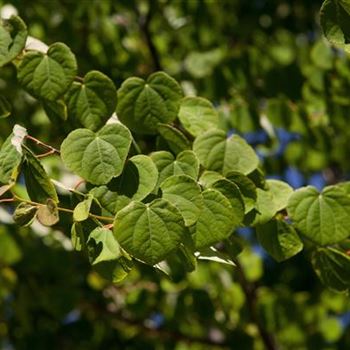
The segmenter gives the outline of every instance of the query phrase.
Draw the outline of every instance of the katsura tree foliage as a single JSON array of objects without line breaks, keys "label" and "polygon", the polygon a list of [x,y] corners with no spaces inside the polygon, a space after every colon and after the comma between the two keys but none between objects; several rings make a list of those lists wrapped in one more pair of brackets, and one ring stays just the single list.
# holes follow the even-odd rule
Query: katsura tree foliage
[{"label": "katsura tree foliage", "polygon": [[[117,90],[112,81],[101,72],[91,71],[83,78],[77,76],[77,61],[70,49],[64,43],[54,43],[44,52],[34,48],[26,49],[27,28],[19,17],[14,16],[2,22],[2,65],[12,62],[16,66],[19,85],[42,103],[53,122],[70,123],[74,129],[64,137],[58,150],[29,134],[24,126],[15,125],[12,133],[3,144],[0,155],[2,191],[5,201],[19,202],[14,214],[15,223],[28,226],[35,218],[48,227],[58,223],[60,211],[73,213],[72,238],[76,243],[76,249],[85,251],[93,265],[101,267],[106,262],[113,281],[117,282],[126,276],[135,260],[151,265],[156,269],[172,268],[167,261],[171,254],[180,255],[187,271],[194,270],[202,251],[223,242],[217,258],[222,254],[235,259],[225,245],[235,244],[235,229],[248,226],[257,227],[259,240],[264,248],[280,261],[290,258],[303,249],[303,239],[307,240],[315,269],[323,281],[336,290],[348,291],[348,279],[338,281],[339,274],[350,267],[350,261],[341,245],[349,235],[350,209],[349,183],[345,182],[325,188],[321,193],[311,186],[293,191],[288,184],[278,180],[266,180],[259,166],[259,159],[252,147],[239,135],[228,136],[220,127],[217,113],[209,101],[199,97],[184,97],[180,85],[165,72],[155,72],[145,80],[134,77],[127,78]],[[83,192],[67,188],[76,198],[77,203],[70,207],[61,207],[56,187],[61,185],[52,180],[41,163],[41,158],[58,154],[64,165],[85,182],[87,190]],[[156,142],[151,153],[136,143],[134,134],[142,141],[142,135],[156,136]],[[28,195],[23,198],[16,194],[15,185],[23,174]],[[33,141],[48,151],[37,155],[32,149]],[[114,275],[110,268],[112,262],[118,274]],[[339,259],[346,263],[332,264]],[[11,103],[6,101],[4,108]]]},{"label": "katsura tree foliage", "polygon": [[[326,293],[341,292],[348,296],[350,285],[349,227],[350,223],[350,181],[336,181],[320,190],[311,185],[295,189],[282,180],[268,178],[260,156],[274,152],[275,145],[255,150],[241,134],[250,127],[239,125],[241,119],[237,114],[228,121],[208,99],[191,94],[172,76],[158,69],[142,78],[131,76],[116,84],[113,78],[97,70],[89,70],[83,77],[79,75],[79,59],[65,43],[55,42],[49,46],[29,36],[27,26],[19,16],[3,19],[0,29],[0,67],[14,69],[17,78],[15,88],[29,94],[32,100],[40,104],[50,122],[59,130],[54,144],[35,134],[35,128],[22,120],[15,124],[0,148],[0,202],[7,205],[16,225],[25,228],[38,223],[44,226],[63,229],[73,248],[89,262],[95,281],[107,280],[122,287],[133,275],[141,272],[139,283],[144,283],[147,294],[149,276],[158,276],[163,290],[170,289],[165,280],[180,282],[188,279],[194,288],[182,298],[183,305],[194,304],[198,312],[214,314],[214,307],[207,294],[197,288],[205,260],[218,263],[214,274],[221,269],[238,271],[240,286],[212,287],[224,298],[232,298],[239,304],[247,303],[255,329],[236,331],[219,338],[199,338],[195,331],[183,340],[181,334],[167,335],[165,341],[187,341],[212,346],[254,348],[249,338],[259,335],[261,348],[276,349],[278,345],[272,334],[276,326],[269,322],[269,314],[286,307],[291,292],[282,289],[278,302],[260,291],[263,302],[256,306],[257,292],[254,286],[258,264],[239,234],[241,230],[254,229],[259,244],[275,262],[282,263],[303,254],[322,284]],[[310,125],[300,126],[302,113],[319,105],[312,90],[327,74],[311,71],[309,91],[304,87],[305,101],[298,105],[281,96],[269,99],[264,111],[265,128],[274,143],[274,126],[288,126],[306,134]],[[347,49],[346,20],[350,18],[346,1],[324,1],[321,11],[321,22],[326,36],[330,41]],[[212,53],[198,57],[194,54],[184,63],[197,79],[205,76],[213,61],[220,62],[220,54]],[[20,253],[9,231],[3,231],[1,235],[0,261],[16,262]],[[320,327],[327,341],[337,340],[337,320],[326,314]],[[8,120],[14,103],[9,97],[0,96],[1,124]],[[76,179],[76,185],[68,186],[47,162],[54,158],[60,171]],[[243,114],[254,107],[237,97],[236,108]],[[322,118],[316,122],[320,136],[330,130]],[[289,333],[299,336],[297,327],[279,319]],[[318,61],[317,50],[329,53],[327,44],[319,42],[313,50]],[[292,303],[299,312],[306,303],[301,297]],[[306,324],[318,312],[313,309],[300,322]],[[308,341],[289,339],[286,348]],[[340,298],[333,310],[339,310],[345,302]],[[319,68],[327,71],[330,57]],[[279,60],[289,59],[279,54],[277,46],[275,53]],[[228,285],[223,276],[216,284]],[[126,318],[122,320],[132,326],[133,321]],[[334,129],[342,129],[342,124],[335,124]],[[317,91],[321,97],[329,91]],[[235,130],[227,131],[227,123]],[[236,314],[228,322],[235,323]],[[93,312],[100,313],[96,304]],[[146,294],[142,300],[148,303]],[[146,271],[143,282],[142,271]]]}]

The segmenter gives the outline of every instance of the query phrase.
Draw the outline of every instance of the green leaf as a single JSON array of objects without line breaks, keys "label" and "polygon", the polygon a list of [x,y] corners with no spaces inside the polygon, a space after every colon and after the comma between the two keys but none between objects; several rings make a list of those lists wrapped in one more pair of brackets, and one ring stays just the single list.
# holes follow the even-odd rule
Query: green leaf
[{"label": "green leaf", "polygon": [[195,253],[195,255],[198,259],[199,260],[203,260],[221,263],[226,265],[235,266],[235,263],[225,254],[219,251],[213,247],[208,247],[202,249]]},{"label": "green leaf", "polygon": [[160,186],[162,191],[162,197],[167,200],[178,208],[183,217],[186,226],[190,226],[194,224],[197,220],[200,214],[203,207],[203,199],[200,187],[194,179],[186,175],[175,175],[167,178]]},{"label": "green leaf", "polygon": [[263,225],[257,226],[257,237],[259,242],[263,247],[276,261],[280,262],[288,259],[295,255],[303,249],[303,244],[295,230],[292,226],[283,221],[279,220],[273,220]]},{"label": "green leaf", "polygon": [[56,190],[45,170],[40,162],[30,150],[26,148],[24,154],[24,161],[22,166],[23,170],[24,177],[28,194],[31,200],[41,203],[46,204],[48,199],[52,199],[54,202],[58,203],[58,198]]},{"label": "green leaf", "polygon": [[73,212],[73,219],[75,222],[79,222],[84,221],[89,217],[91,207],[93,199],[93,197],[90,193],[90,195],[88,195],[86,199],[76,205]]},{"label": "green leaf", "polygon": [[185,129],[192,135],[196,137],[211,129],[217,128],[219,122],[218,113],[213,106],[210,101],[200,97],[185,97],[181,102],[178,118]]},{"label": "green leaf", "polygon": [[205,170],[201,175],[199,181],[199,182],[203,187],[207,188],[211,187],[212,184],[219,180],[224,179],[224,178],[220,173],[212,171],[209,171]]},{"label": "green leaf", "polygon": [[313,267],[316,273],[320,279],[325,285],[334,290],[340,292],[350,292],[350,257],[342,252],[336,249],[332,248],[319,248],[313,253],[312,260]]},{"label": "green leaf", "polygon": [[91,232],[87,241],[87,247],[88,247],[90,263],[93,265],[95,265],[101,262],[110,261],[116,260],[122,256],[119,244],[118,243],[110,230],[102,227],[98,227]]},{"label": "green leaf", "polygon": [[46,99],[50,101],[54,101],[64,94],[68,90],[74,79],[77,73],[77,66],[74,54],[71,51],[68,46],[62,43],[54,43],[49,48],[46,54],[38,51],[28,51],[24,56],[18,68],[18,80],[23,87],[31,94],[36,97]]},{"label": "green leaf", "polygon": [[190,150],[191,146],[189,141],[183,133],[174,127],[170,125],[164,124],[159,124],[158,129],[159,133],[164,139],[167,143],[171,151],[177,154],[185,150]]},{"label": "green leaf", "polygon": [[263,224],[266,223],[272,219],[275,215],[277,211],[276,206],[274,202],[274,198],[272,193],[268,191],[263,190],[259,188],[257,188],[257,198],[255,208],[256,208],[255,215],[253,222],[252,221],[251,225]]},{"label": "green leaf", "polygon": [[244,202],[240,191],[237,185],[230,181],[226,179],[221,179],[212,184],[211,188],[215,189],[224,195],[229,201],[231,205],[234,215],[235,220],[234,221],[234,226],[237,227],[242,223],[244,217],[245,211]]},{"label": "green leaf", "polygon": [[255,184],[246,176],[238,172],[229,172],[226,176],[227,179],[235,184],[239,189],[242,195],[245,206],[245,213],[247,213],[251,211],[255,206],[257,198],[257,190]]},{"label": "green leaf", "polygon": [[276,212],[284,209],[287,207],[288,201],[290,197],[293,193],[293,189],[286,183],[282,181],[271,179],[267,179],[266,182],[268,186],[268,191],[272,194]]},{"label": "green leaf", "polygon": [[11,115],[12,107],[8,100],[3,96],[0,96],[0,119],[6,118],[10,116]]},{"label": "green leaf", "polygon": [[157,72],[149,76],[146,81],[140,78],[132,77],[123,82],[118,92],[117,114],[119,119],[134,132],[145,134],[157,134],[158,123],[171,123],[177,116],[182,95],[182,90],[178,83],[164,72]]},{"label": "green leaf", "polygon": [[59,214],[58,210],[57,205],[52,199],[48,199],[46,205],[39,206],[37,213],[37,218],[40,223],[45,226],[52,226],[59,222]]},{"label": "green leaf", "polygon": [[67,120],[68,116],[67,110],[67,106],[63,100],[49,101],[42,100],[41,102],[44,110],[46,114],[52,123],[59,123],[59,122]]},{"label": "green leaf", "polygon": [[37,206],[33,206],[33,205],[22,202],[17,206],[17,207],[13,215],[13,219],[16,224],[20,226],[28,226],[32,223],[35,218],[38,208]]},{"label": "green leaf", "polygon": [[19,16],[13,16],[9,19],[0,19],[0,67],[1,67],[15,59],[22,51],[24,49],[28,33],[27,34],[27,29],[25,24]]},{"label": "green leaf", "polygon": [[350,18],[349,5],[346,0],[328,0],[324,1],[320,11],[320,21],[324,34],[329,41],[333,44],[343,48],[350,53],[350,47],[349,43],[350,37]]},{"label": "green leaf", "polygon": [[191,151],[184,151],[178,154],[176,160],[170,152],[162,151],[150,153],[150,156],[156,165],[158,169],[159,175],[157,184],[156,189],[167,178],[173,175],[187,175],[197,180],[199,172],[199,162],[195,154]]},{"label": "green leaf", "polygon": [[108,184],[108,188],[114,192],[116,192],[120,195],[128,197],[136,201],[140,201],[147,197],[154,189],[156,187],[158,176],[158,171],[156,165],[150,157],[145,155],[137,155],[132,157],[128,160],[122,173],[119,177],[114,179]]},{"label": "green leaf", "polygon": [[19,171],[19,167],[22,161],[22,155],[16,148],[12,142],[14,135],[12,132],[5,141],[2,146],[0,150],[0,183],[6,184],[11,182],[15,182]]},{"label": "green leaf", "polygon": [[173,251],[178,247],[183,238],[186,233],[184,223],[182,217],[177,208],[164,199],[157,199],[148,204],[144,204],[140,202],[132,202],[126,207],[118,212],[114,224],[114,234],[123,249],[132,256],[148,264],[153,265],[163,260]]},{"label": "green leaf", "polygon": [[196,51],[191,51],[185,59],[184,64],[185,68],[193,77],[198,78],[203,78],[209,75],[213,74],[214,69],[223,59],[225,55],[225,51],[221,48],[216,48],[209,51],[200,52]]},{"label": "green leaf", "polygon": [[219,191],[213,189],[209,189],[202,192],[204,203],[204,207],[196,223],[195,230],[193,237],[195,243],[195,247],[198,249],[213,245],[229,237],[235,228],[237,220],[233,211],[229,200]]},{"label": "green leaf", "polygon": [[334,343],[338,341],[342,337],[343,333],[344,326],[342,324],[340,317],[330,316],[328,317],[320,319],[320,323],[319,330],[322,335],[322,336],[326,341],[328,343]]},{"label": "green leaf", "polygon": [[324,245],[333,244],[341,241],[349,236],[350,218],[349,214],[350,210],[350,198],[343,189],[333,186],[328,186],[320,193],[313,186],[307,186],[306,188],[302,188],[294,192],[290,198],[287,209],[290,218],[294,223],[296,227],[301,233],[312,241],[317,244]]},{"label": "green leaf", "polygon": [[121,174],[131,143],[131,135],[128,129],[120,124],[108,124],[102,128],[96,133],[87,129],[77,129],[70,133],[61,146],[61,154],[63,162],[69,169],[93,184],[100,185],[108,183],[112,178]]},{"label": "green leaf", "polygon": [[22,257],[22,253],[18,245],[13,237],[11,233],[6,230],[5,227],[0,227],[0,264],[3,265],[3,264],[10,265],[17,263]]},{"label": "green leaf", "polygon": [[133,261],[127,257],[121,256],[119,259],[110,261],[104,261],[93,265],[94,270],[101,276],[107,280],[113,283],[118,283],[125,279],[133,267]]},{"label": "green leaf", "polygon": [[115,111],[116,105],[117,92],[113,81],[105,75],[97,71],[91,71],[86,74],[82,82],[74,82],[71,86],[66,95],[68,114],[82,125],[90,130],[95,131],[104,125],[113,113]]},{"label": "green leaf", "polygon": [[218,171],[224,175],[232,171],[237,171],[246,175],[250,173],[258,167],[259,160],[253,149],[246,143],[247,142],[236,134],[226,139],[226,134],[223,130],[213,129],[197,137],[194,142],[193,149],[199,159],[201,164],[208,170]]},{"label": "green leaf", "polygon": [[124,195],[121,195],[116,192],[111,190],[106,186],[101,186],[97,187],[94,187],[90,192],[93,196],[98,201],[102,208],[106,209],[112,214],[116,214],[120,210],[126,206],[131,202],[130,198]]}]

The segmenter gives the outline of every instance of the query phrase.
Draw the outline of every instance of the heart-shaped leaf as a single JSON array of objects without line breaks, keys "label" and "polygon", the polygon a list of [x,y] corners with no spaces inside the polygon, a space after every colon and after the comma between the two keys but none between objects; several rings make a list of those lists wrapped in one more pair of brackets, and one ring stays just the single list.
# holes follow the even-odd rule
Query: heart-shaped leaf
[{"label": "heart-shaped leaf", "polygon": [[36,97],[54,101],[64,94],[68,89],[72,83],[77,73],[77,66],[74,54],[71,51],[64,43],[55,43],[50,46],[46,54],[38,51],[28,51],[24,56],[18,68],[18,80],[23,87],[31,94]]},{"label": "heart-shaped leaf", "polygon": [[333,244],[341,241],[350,236],[350,198],[343,189],[336,186],[328,186],[320,193],[313,186],[308,186],[295,191],[289,199],[287,210],[290,218],[294,223],[296,227],[301,233],[312,241],[317,244],[324,245]]},{"label": "heart-shaped leaf", "polygon": [[186,233],[184,223],[182,217],[177,208],[164,199],[157,199],[148,204],[144,204],[140,202],[132,202],[126,207],[118,212],[114,224],[114,234],[123,249],[132,256],[148,264],[153,265],[163,260],[173,251],[178,247],[183,238]]},{"label": "heart-shaped leaf", "polygon": [[156,72],[148,77],[147,81],[140,78],[132,77],[123,82],[118,92],[117,114],[119,119],[133,131],[142,134],[156,134],[159,123],[168,123],[173,121],[177,116],[182,95],[182,90],[178,83],[164,72]]},{"label": "heart-shaped leaf", "polygon": [[252,172],[258,167],[259,161],[257,156],[252,148],[248,145],[246,141],[237,135],[227,138],[225,132],[217,129],[213,129],[202,134],[195,139],[193,146],[193,150],[199,159],[201,164],[208,170],[218,171],[224,175],[232,171],[240,172],[246,175]]},{"label": "heart-shaped leaf", "polygon": [[128,129],[119,123],[106,125],[96,133],[88,129],[77,129],[70,133],[61,146],[61,154],[63,162],[69,169],[93,184],[98,185],[106,184],[114,177],[119,175],[122,171],[131,143],[131,135]]},{"label": "heart-shaped leaf", "polygon": [[115,111],[116,105],[117,92],[114,84],[110,78],[103,74],[97,71],[91,71],[86,74],[82,82],[74,82],[66,94],[68,113],[71,117],[80,122],[80,124],[89,129],[95,131],[104,125],[113,113]]}]

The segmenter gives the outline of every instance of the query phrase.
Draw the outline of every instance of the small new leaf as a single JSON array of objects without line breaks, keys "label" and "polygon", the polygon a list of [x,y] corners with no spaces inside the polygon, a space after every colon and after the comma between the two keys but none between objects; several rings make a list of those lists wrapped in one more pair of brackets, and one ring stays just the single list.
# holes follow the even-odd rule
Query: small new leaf
[{"label": "small new leaf", "polygon": [[52,226],[59,222],[59,214],[58,210],[57,205],[52,199],[48,199],[46,205],[43,205],[39,206],[37,213],[37,218],[40,223],[45,226]]}]

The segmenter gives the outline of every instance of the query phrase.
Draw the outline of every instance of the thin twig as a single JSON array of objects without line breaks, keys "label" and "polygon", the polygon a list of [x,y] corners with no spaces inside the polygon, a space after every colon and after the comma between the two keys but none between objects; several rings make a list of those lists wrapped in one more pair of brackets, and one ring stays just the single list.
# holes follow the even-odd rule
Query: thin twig
[{"label": "thin twig", "polygon": [[54,153],[60,154],[60,151],[57,149],[37,139],[32,136],[28,135],[26,135],[26,139],[30,140],[36,143],[36,144],[48,149]]},{"label": "thin twig", "polygon": [[81,184],[85,183],[85,180],[81,179],[82,180],[79,180],[76,184],[73,189],[76,190],[80,187]]},{"label": "thin twig", "polygon": [[56,153],[54,150],[51,150],[47,152],[42,154],[36,155],[37,158],[44,158],[48,156],[52,155]]},{"label": "thin twig", "polygon": [[[41,206],[45,206],[45,204],[29,200],[19,197],[16,195],[14,195],[13,201],[17,201],[22,202],[33,205],[38,207]],[[89,217],[93,218],[94,219],[106,221],[114,221],[114,218],[110,217],[102,216],[90,213],[89,212]],[[60,211],[69,213],[73,214],[74,210],[68,208],[58,207],[57,206],[57,210]]]},{"label": "thin twig", "polygon": [[13,202],[17,200],[14,198],[6,198],[4,199],[0,199],[0,203],[11,202]]}]

